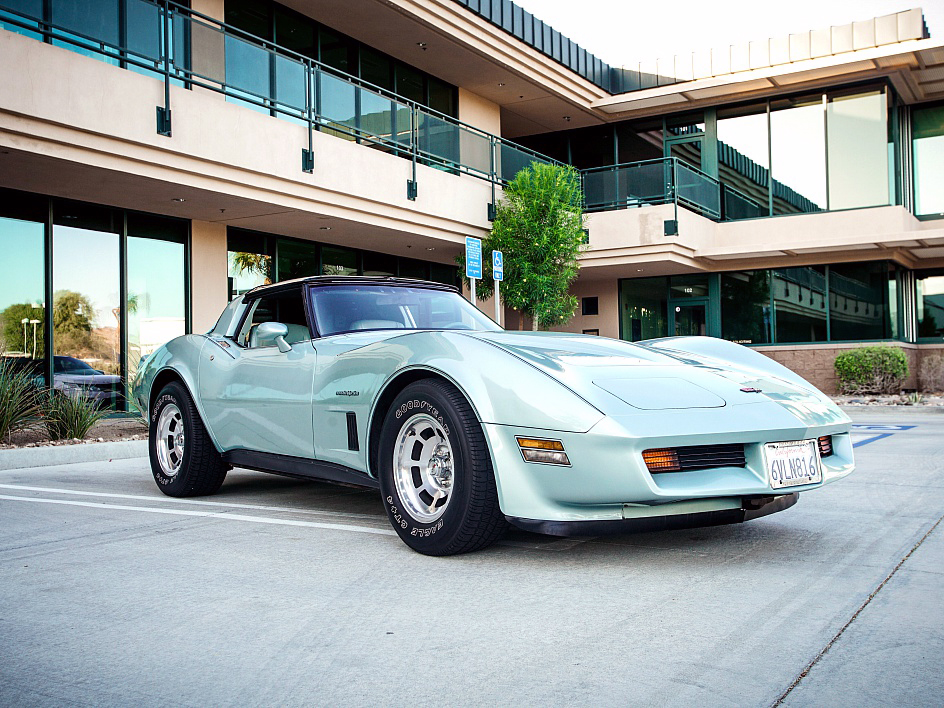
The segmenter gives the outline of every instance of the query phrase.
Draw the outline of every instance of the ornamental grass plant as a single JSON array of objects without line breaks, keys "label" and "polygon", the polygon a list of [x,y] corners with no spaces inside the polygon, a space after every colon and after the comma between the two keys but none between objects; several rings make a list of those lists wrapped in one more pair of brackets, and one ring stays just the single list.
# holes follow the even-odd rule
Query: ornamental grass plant
[{"label": "ornamental grass plant", "polygon": [[25,368],[19,367],[13,359],[0,359],[0,441],[8,440],[11,434],[28,428],[35,424],[40,413],[40,396],[32,372]]},{"label": "ornamental grass plant", "polygon": [[108,410],[100,409],[96,400],[79,395],[75,395],[56,391],[47,400],[43,408],[43,424],[51,440],[77,439],[84,439],[88,432],[94,425],[108,414]]}]

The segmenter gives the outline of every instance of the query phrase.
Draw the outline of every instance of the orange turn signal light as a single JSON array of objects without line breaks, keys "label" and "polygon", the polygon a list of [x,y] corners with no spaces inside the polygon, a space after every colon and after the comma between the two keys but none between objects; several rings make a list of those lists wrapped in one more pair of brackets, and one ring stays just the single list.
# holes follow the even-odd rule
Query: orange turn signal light
[{"label": "orange turn signal light", "polygon": [[673,448],[662,448],[660,449],[651,449],[643,451],[643,458],[650,472],[681,471],[677,450]]},{"label": "orange turn signal light", "polygon": [[549,450],[558,451],[565,451],[561,442],[556,440],[536,439],[520,437],[516,437],[519,447],[525,449]]}]

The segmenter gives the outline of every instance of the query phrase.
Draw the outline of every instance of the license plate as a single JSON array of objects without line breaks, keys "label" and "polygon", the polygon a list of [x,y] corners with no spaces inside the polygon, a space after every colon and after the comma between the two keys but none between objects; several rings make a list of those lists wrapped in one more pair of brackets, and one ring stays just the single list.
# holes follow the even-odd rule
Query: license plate
[{"label": "license plate", "polygon": [[796,441],[769,443],[765,445],[765,458],[768,477],[771,488],[776,489],[798,486],[821,482],[822,476],[817,441],[813,440]]}]

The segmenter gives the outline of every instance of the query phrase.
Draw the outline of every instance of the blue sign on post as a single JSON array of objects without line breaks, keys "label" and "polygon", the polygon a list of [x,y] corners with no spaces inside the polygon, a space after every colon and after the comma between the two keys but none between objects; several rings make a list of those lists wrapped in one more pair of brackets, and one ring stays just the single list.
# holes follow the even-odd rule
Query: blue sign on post
[{"label": "blue sign on post", "polygon": [[473,237],[466,237],[465,246],[466,250],[465,254],[466,258],[466,277],[472,279],[472,278],[481,279],[483,270],[482,259],[482,248],[481,239]]},{"label": "blue sign on post", "polygon": [[493,250],[492,253],[492,263],[493,279],[497,281],[503,281],[503,255],[501,251]]}]

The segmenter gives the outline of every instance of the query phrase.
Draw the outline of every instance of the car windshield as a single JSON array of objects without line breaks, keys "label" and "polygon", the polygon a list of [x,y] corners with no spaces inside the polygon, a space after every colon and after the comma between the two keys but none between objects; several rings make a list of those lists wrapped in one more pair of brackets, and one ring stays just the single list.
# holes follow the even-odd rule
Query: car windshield
[{"label": "car windshield", "polygon": [[85,362],[71,357],[62,357],[58,356],[54,358],[54,371],[57,373],[64,373],[78,375],[93,375],[99,373]]},{"label": "car windshield", "polygon": [[498,331],[502,328],[478,310],[456,292],[431,288],[369,284],[359,285],[342,285],[320,286],[312,289],[312,306],[319,333],[323,336],[361,330],[396,329],[421,329]]}]

